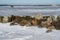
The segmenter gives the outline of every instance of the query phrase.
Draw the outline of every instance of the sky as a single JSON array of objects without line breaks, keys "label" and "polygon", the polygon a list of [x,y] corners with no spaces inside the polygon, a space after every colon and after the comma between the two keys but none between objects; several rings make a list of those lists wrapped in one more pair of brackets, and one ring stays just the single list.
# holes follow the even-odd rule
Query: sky
[{"label": "sky", "polygon": [[34,4],[60,4],[60,0],[0,0],[0,4],[31,4],[29,5]]}]

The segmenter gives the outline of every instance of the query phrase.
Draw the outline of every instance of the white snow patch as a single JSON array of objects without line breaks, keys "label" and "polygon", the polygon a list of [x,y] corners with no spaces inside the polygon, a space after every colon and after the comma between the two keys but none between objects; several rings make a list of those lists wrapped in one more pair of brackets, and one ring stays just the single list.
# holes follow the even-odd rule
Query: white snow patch
[{"label": "white snow patch", "polygon": [[27,26],[23,27],[25,26],[16,25],[10,26],[10,23],[0,23],[0,40],[60,40],[60,30],[53,30],[52,32],[48,33],[46,33],[46,30],[48,29],[44,28],[38,28],[34,26],[26,27]]}]

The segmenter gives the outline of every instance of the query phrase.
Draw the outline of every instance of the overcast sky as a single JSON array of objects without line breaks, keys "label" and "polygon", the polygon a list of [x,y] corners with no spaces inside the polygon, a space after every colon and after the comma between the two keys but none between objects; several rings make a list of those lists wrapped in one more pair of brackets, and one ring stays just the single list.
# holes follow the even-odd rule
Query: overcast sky
[{"label": "overcast sky", "polygon": [[0,4],[60,4],[60,0],[0,0]]}]

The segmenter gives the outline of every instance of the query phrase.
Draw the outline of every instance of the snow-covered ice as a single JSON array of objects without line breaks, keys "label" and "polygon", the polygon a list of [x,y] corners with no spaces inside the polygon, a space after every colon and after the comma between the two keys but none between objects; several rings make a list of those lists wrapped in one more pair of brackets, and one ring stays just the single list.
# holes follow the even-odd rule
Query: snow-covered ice
[{"label": "snow-covered ice", "polygon": [[[44,28],[38,28],[34,26],[27,27],[27,29],[24,25],[24,27],[19,25],[10,26],[9,24],[11,23],[0,23],[0,40],[60,40],[60,30],[53,30],[52,32],[48,33],[46,33],[46,30],[48,29]],[[37,13],[42,13],[44,15],[52,15],[50,14],[55,15],[60,15],[60,7],[55,9],[56,8],[52,9],[53,8],[45,9],[19,9],[18,7],[16,8],[10,8],[6,7],[8,8],[4,7],[2,8],[1,6],[0,9],[0,16],[8,16],[13,14],[16,15],[20,15],[18,16],[23,15],[33,16]],[[37,6],[37,8],[38,8],[38,7]]]},{"label": "snow-covered ice", "polygon": [[48,33],[46,33],[47,28],[46,30],[46,28],[38,28],[33,26],[29,27],[24,27],[19,25],[15,25],[11,26],[9,24],[11,23],[0,23],[0,40],[60,40],[60,30],[53,30],[52,32]]}]

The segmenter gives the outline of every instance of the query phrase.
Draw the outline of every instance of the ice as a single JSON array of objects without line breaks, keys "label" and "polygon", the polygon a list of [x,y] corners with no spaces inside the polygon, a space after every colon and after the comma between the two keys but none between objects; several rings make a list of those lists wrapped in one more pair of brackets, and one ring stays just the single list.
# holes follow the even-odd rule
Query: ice
[{"label": "ice", "polygon": [[16,25],[10,26],[10,23],[0,23],[0,40],[60,40],[60,30],[53,30],[52,32],[48,33],[46,33],[46,30],[48,29],[44,28],[39,28],[36,26],[24,27],[25,26]]},{"label": "ice", "polygon": [[[44,28],[39,28],[36,26],[29,26],[29,27],[17,25],[10,26],[10,23],[0,23],[0,40],[60,40],[60,30],[53,30],[52,32],[46,33],[46,30],[48,29]],[[44,15],[52,15],[50,14],[55,15],[56,18],[56,15],[60,15],[60,8],[56,9],[58,8],[54,9],[22,9],[12,8],[8,8],[4,7],[6,8],[2,7],[4,8],[0,8],[0,16],[8,16],[13,14],[14,15],[25,15],[32,16],[36,14],[37,13],[42,13]]]}]

